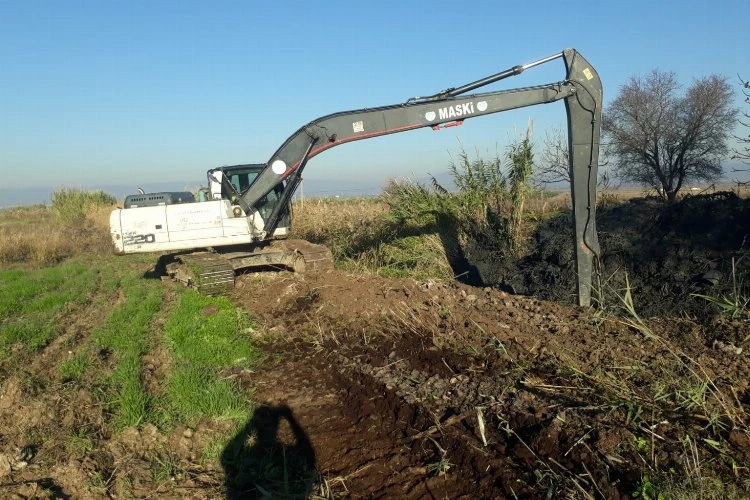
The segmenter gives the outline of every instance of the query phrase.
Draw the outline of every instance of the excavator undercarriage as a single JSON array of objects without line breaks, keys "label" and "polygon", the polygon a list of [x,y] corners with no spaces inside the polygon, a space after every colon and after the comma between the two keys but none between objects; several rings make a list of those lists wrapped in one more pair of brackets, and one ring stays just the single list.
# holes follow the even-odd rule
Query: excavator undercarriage
[{"label": "excavator undercarriage", "polygon": [[273,269],[288,270],[299,273],[322,272],[333,269],[332,254],[327,247],[302,240],[274,240],[251,250],[238,248],[232,249],[221,248],[214,250],[184,253],[173,255],[169,262],[164,265],[166,275],[186,285],[208,294],[220,294],[234,286],[236,274],[254,270]]}]

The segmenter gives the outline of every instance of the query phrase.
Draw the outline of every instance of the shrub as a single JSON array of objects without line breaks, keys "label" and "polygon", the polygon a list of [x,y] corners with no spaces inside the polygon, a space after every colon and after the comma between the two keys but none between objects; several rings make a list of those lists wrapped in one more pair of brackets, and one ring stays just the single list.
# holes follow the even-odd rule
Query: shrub
[{"label": "shrub", "polygon": [[86,191],[78,189],[64,189],[53,191],[51,199],[52,207],[56,214],[65,222],[75,222],[84,219],[88,213],[101,207],[111,207],[117,203],[117,199],[113,196],[102,191]]},{"label": "shrub", "polygon": [[499,155],[488,159],[480,157],[472,158],[462,149],[448,167],[457,191],[441,185],[433,177],[431,185],[407,180],[391,180],[378,200],[315,200],[295,205],[294,236],[328,245],[338,265],[350,270],[370,272],[384,276],[451,279],[455,274],[469,273],[463,249],[472,241],[503,254],[519,253],[525,239],[524,222],[527,203],[533,193],[529,184],[533,161],[533,146],[528,132],[508,148],[510,171],[504,176]]},{"label": "shrub", "polygon": [[73,254],[73,244],[65,236],[61,228],[57,227],[34,226],[37,231],[23,231],[0,228],[0,264],[11,264],[28,262],[40,265],[48,265],[57,263]]},{"label": "shrub", "polygon": [[480,240],[490,247],[498,249],[504,253],[513,249],[511,219],[503,214],[510,211],[510,197],[506,184],[506,178],[502,175],[500,158],[496,156],[489,161],[480,157],[472,160],[465,150],[461,150],[456,161],[452,161],[449,167],[453,182],[459,190],[453,193],[433,178],[431,187],[410,181],[392,182],[384,192],[383,199],[389,206],[388,220],[395,224],[414,224],[422,227],[424,231],[435,231],[439,233],[448,253],[453,255],[460,254],[460,248],[470,240]]},{"label": "shrub", "polygon": [[[103,255],[111,252],[111,241],[108,228],[109,215],[114,198],[104,193],[91,193],[67,191],[56,191],[53,196],[53,207],[38,206],[20,207],[0,211],[0,265],[30,264],[44,266],[55,264],[75,254],[90,255]],[[86,223],[82,223],[85,217]]]}]

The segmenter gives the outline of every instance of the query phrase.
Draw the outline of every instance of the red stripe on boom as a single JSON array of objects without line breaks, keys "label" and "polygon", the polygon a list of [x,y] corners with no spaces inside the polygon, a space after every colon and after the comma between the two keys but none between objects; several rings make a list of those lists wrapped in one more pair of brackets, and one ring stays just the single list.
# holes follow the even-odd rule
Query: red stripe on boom
[{"label": "red stripe on boom", "polygon": [[[343,139],[337,139],[333,142],[329,142],[325,144],[313,149],[308,156],[308,159],[313,157],[322,152],[330,148],[340,144],[356,140],[383,135],[413,129],[424,127],[424,124],[414,124],[401,127],[395,128],[380,132],[361,133],[347,137]],[[281,177],[282,181],[298,167],[302,160],[300,159],[287,169]]]}]

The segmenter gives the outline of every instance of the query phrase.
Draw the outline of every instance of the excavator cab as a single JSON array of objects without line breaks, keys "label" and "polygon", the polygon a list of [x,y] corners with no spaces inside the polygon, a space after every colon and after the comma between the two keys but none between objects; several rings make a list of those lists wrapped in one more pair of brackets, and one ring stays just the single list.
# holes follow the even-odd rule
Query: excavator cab
[{"label": "excavator cab", "polygon": [[[247,164],[221,167],[215,170],[222,172],[221,198],[230,200],[232,204],[236,204],[239,198],[252,184],[260,173],[266,168],[266,164]],[[257,202],[255,206],[263,219],[267,221],[280,199],[285,187],[286,182],[281,182]],[[291,207],[287,207],[286,212],[279,223],[280,227],[285,227],[289,228],[291,221],[289,214]]]}]

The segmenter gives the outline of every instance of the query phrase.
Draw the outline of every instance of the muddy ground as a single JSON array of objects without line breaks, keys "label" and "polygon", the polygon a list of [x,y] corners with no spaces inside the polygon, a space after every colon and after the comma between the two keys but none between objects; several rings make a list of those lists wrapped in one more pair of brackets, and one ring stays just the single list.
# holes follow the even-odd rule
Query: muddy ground
[{"label": "muddy ground", "polygon": [[[689,457],[680,443],[690,428],[705,424],[700,415],[687,422],[654,408],[650,428],[663,442],[647,453],[636,444],[651,435],[633,425],[626,406],[649,396],[637,390],[659,380],[661,368],[671,373],[681,361],[669,351],[677,346],[700,363],[725,391],[730,385],[748,409],[750,369],[746,350],[739,354],[706,346],[699,327],[690,321],[657,323],[654,328],[667,342],[648,338],[615,320],[598,321],[589,311],[507,294],[501,291],[454,284],[419,283],[350,276],[336,271],[303,278],[286,274],[244,277],[235,297],[263,317],[274,338],[272,349],[280,356],[276,364],[255,379],[256,397],[273,416],[283,412],[283,419],[304,433],[304,439],[293,439],[289,425],[277,442],[298,451],[302,441],[308,465],[312,460],[329,488],[336,494],[384,498],[556,498],[564,495],[627,498],[639,488],[644,463],[685,472]],[[745,433],[726,430],[724,435],[739,458],[750,464],[750,441]],[[613,376],[633,378],[629,394],[610,387]],[[255,486],[239,480],[236,491],[259,493]]]}]

